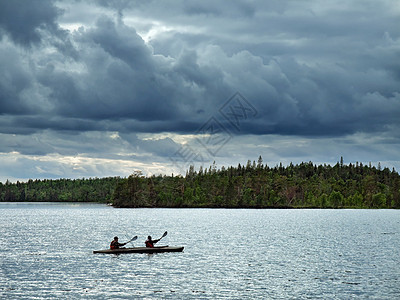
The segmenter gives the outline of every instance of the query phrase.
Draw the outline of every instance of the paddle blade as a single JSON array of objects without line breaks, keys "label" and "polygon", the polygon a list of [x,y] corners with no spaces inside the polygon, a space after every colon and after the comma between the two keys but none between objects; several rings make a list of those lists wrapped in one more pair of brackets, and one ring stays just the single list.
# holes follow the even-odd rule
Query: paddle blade
[{"label": "paddle blade", "polygon": [[133,241],[137,240],[138,236],[133,237],[132,239],[125,243],[126,244],[127,244]]},{"label": "paddle blade", "polygon": [[165,232],[164,232],[163,236],[161,238],[165,237],[167,235],[167,231]]}]

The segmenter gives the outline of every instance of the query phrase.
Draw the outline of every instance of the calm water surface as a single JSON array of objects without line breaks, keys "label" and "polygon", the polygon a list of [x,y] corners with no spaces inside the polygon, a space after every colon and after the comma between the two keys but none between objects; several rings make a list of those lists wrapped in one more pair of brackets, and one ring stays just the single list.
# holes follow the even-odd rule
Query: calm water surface
[{"label": "calm water surface", "polygon": [[[119,209],[97,204],[17,203],[0,203],[0,298],[7,299],[64,299],[223,299],[400,299],[400,210],[250,210],[204,209]],[[160,237],[167,229],[168,235],[159,243],[175,246],[185,246],[184,252],[180,253],[108,255],[92,254],[93,250],[106,249],[114,236],[118,235],[121,241],[125,241],[136,235],[140,236],[133,246],[143,246],[146,236]]]}]

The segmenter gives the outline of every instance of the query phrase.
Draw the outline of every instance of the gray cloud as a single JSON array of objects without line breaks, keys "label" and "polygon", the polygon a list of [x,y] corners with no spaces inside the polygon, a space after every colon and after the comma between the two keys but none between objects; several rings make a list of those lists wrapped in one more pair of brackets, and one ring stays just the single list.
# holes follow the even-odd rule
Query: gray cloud
[{"label": "gray cloud", "polygon": [[[325,11],[313,12],[298,10],[292,15],[293,7],[289,4],[279,9],[269,11],[262,7],[260,14],[255,7],[243,11],[239,3],[216,6],[190,5],[182,3],[174,7],[182,10],[174,24],[182,18],[189,18],[196,23],[205,18],[210,21],[204,27],[218,26],[221,15],[227,21],[221,29],[214,27],[222,38],[220,45],[215,39],[214,32],[205,31],[202,35],[200,44],[196,42],[197,34],[183,36],[171,35],[162,42],[167,45],[171,39],[179,39],[189,50],[182,50],[173,57],[155,55],[133,28],[126,25],[120,15],[115,21],[105,16],[98,17],[94,27],[73,32],[66,40],[65,46],[58,44],[58,49],[70,49],[74,55],[66,55],[69,51],[60,51],[49,56],[38,58],[35,70],[23,69],[18,64],[18,56],[14,61],[11,76],[16,90],[3,89],[4,98],[35,85],[38,90],[45,86],[53,112],[65,118],[103,120],[114,123],[114,128],[118,130],[117,120],[131,119],[137,121],[137,131],[146,131],[145,122],[149,122],[148,131],[153,132],[159,130],[186,132],[199,127],[206,119],[195,112],[204,111],[211,115],[215,106],[221,105],[233,91],[240,90],[260,111],[258,122],[244,126],[244,132],[319,135],[344,134],[359,131],[379,130],[380,126],[374,127],[364,120],[370,113],[363,99],[371,98],[370,94],[383,95],[381,100],[391,105],[390,111],[397,111],[396,102],[391,100],[397,90],[396,68],[390,73],[377,61],[387,42],[382,36],[382,42],[366,49],[359,48],[366,57],[361,56],[358,66],[346,65],[347,60],[354,60],[355,41],[347,45],[352,33],[359,35],[358,29],[366,24],[357,17],[366,10],[356,6],[345,12],[335,11],[324,21]],[[236,26],[228,21],[236,18],[245,26],[235,36],[239,37],[238,44],[243,44],[240,39],[246,33],[259,34],[261,44],[251,37],[246,45],[254,51],[243,50],[229,55],[223,42],[235,38],[230,31]],[[265,39],[275,40],[281,30],[286,34],[288,45],[283,38],[277,40],[277,45],[285,55],[269,54],[269,43],[257,49],[257,44],[263,45]],[[4,110],[16,113],[20,110],[27,109],[30,105],[18,105],[6,102]],[[55,22],[56,10],[47,9],[55,12],[50,19],[47,14],[39,15],[46,23]],[[354,22],[358,27],[349,32],[345,28],[347,22]],[[127,5],[125,16],[131,11],[128,3],[120,2],[120,12]],[[383,21],[382,29],[394,30],[388,21]],[[177,126],[184,123],[194,124],[188,128]],[[298,55],[288,57],[287,49]],[[147,6],[141,6],[145,14],[149,14]],[[158,121],[165,121],[161,126],[153,126]],[[346,22],[349,14],[357,16]],[[399,43],[391,40],[390,48]],[[48,127],[56,125],[53,118]],[[156,10],[153,15],[158,16],[160,12]],[[82,70],[74,70],[75,65]],[[397,122],[392,118],[387,122]],[[344,22],[333,22],[338,19]]]},{"label": "gray cloud", "polygon": [[[378,4],[374,1],[340,3],[324,3],[320,1],[257,1],[245,3],[241,1],[192,3],[187,1],[161,2],[103,1],[97,2],[1,1],[0,17],[0,132],[5,134],[1,147],[4,153],[15,151],[28,155],[45,155],[49,153],[94,153],[75,144],[68,146],[68,142],[88,134],[118,132],[123,150],[135,149],[152,154],[154,159],[161,160],[180,146],[173,139],[153,140],[136,138],[137,133],[155,134],[159,133],[194,134],[213,116],[234,134],[257,136],[278,135],[295,137],[340,138],[362,134],[386,136],[400,129],[400,30],[398,26],[400,15],[395,1],[386,0]],[[237,90],[257,109],[257,114],[240,123],[240,130],[235,130],[218,111]],[[50,143],[40,143],[46,134],[60,141],[56,147]],[[109,144],[105,134],[96,137],[105,145]],[[17,143],[11,134],[23,135]],[[391,146],[399,142],[398,137],[392,137]],[[75,27],[67,31],[66,25]]]},{"label": "gray cloud", "polygon": [[33,0],[28,2],[23,0],[17,0],[13,1],[1,0],[0,21],[0,31],[2,28],[3,34],[7,34],[17,43],[23,46],[29,46],[40,43],[42,38],[41,31],[47,31],[53,34],[59,34],[59,28],[56,19],[62,12],[55,6],[54,6],[52,1]]}]

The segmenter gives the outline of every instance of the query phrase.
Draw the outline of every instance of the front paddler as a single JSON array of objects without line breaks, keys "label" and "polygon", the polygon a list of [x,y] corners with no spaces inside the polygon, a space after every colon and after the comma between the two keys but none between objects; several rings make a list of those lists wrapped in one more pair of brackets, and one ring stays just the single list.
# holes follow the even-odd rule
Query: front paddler
[{"label": "front paddler", "polygon": [[151,236],[148,236],[148,238],[145,242],[146,247],[150,248],[154,248],[154,244],[155,244],[161,239],[152,240]]}]

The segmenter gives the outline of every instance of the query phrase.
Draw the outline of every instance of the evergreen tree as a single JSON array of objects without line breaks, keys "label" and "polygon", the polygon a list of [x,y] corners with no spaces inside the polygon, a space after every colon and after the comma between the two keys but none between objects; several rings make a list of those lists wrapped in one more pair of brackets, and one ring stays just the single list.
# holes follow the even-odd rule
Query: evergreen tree
[{"label": "evergreen tree", "polygon": [[257,164],[249,160],[245,168],[241,166],[217,169],[215,161],[209,169],[200,167],[199,173],[195,171],[194,166],[190,166],[185,176],[157,176],[145,177],[139,172],[135,172],[127,178],[105,178],[42,180],[31,180],[13,183],[7,180],[4,184],[0,182],[0,201],[71,201],[94,202],[111,202],[118,207],[274,207],[316,207],[325,208],[329,207],[376,208],[400,208],[400,175],[393,169],[368,166],[360,163],[345,165],[341,160],[335,166],[325,165],[315,165],[311,162],[305,162],[295,165],[291,163],[286,167],[281,163],[272,168],[262,165],[262,159],[260,154]]}]

